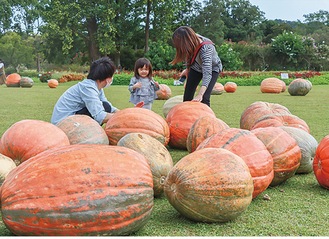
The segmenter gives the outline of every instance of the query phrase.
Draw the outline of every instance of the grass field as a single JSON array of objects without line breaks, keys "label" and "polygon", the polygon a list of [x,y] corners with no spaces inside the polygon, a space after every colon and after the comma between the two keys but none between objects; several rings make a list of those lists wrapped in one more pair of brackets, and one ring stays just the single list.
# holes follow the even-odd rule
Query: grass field
[{"label": "grass field", "polygon": [[[313,173],[301,175],[295,175],[279,186],[269,188],[253,200],[246,211],[233,221],[225,223],[196,223],[184,218],[171,206],[164,196],[156,199],[151,218],[143,228],[132,236],[329,236],[329,231],[326,225],[329,215],[328,201],[329,197],[329,191],[320,187],[315,178]],[[281,104],[285,106],[295,115],[306,121],[310,128],[311,133],[318,142],[329,133],[329,109],[328,105],[329,93],[329,85],[315,85],[307,96],[290,96],[287,91],[279,94],[265,94],[260,92],[259,86],[249,86],[239,87],[235,93],[225,93],[221,95],[213,95],[211,99],[211,107],[219,118],[226,122],[231,127],[239,128],[240,117],[245,108],[255,101],[263,101]],[[9,88],[5,86],[0,86],[0,94],[2,101],[0,108],[0,135],[14,123],[24,119],[38,119],[46,121],[50,121],[53,107],[59,96],[70,86],[75,83],[60,84],[57,89],[50,89],[46,84],[38,83],[31,88]],[[121,109],[133,106],[128,102],[129,94],[126,86],[112,86],[104,90],[108,98],[116,107]],[[175,163],[187,154],[187,151],[168,148]],[[165,101],[156,100],[153,106],[153,111],[163,116],[162,107]],[[171,86],[173,96],[183,94],[183,86]],[[0,236],[12,236],[0,220]],[[270,196],[271,200],[263,200],[264,194]]]}]

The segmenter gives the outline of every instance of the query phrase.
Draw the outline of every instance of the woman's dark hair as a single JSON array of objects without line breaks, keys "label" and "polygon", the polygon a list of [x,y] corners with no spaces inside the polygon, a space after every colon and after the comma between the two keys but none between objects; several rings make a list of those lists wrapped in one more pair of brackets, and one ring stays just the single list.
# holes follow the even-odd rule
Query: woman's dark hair
[{"label": "woman's dark hair", "polygon": [[141,68],[143,68],[145,66],[148,68],[149,72],[147,76],[148,78],[152,78],[152,65],[150,61],[146,58],[140,58],[135,62],[134,71],[134,75],[137,79],[141,76],[138,73],[138,69]]},{"label": "woman's dark hair", "polygon": [[115,65],[112,60],[108,57],[103,57],[99,59],[98,59],[93,62],[92,63],[90,67],[89,73],[87,77],[87,78],[95,81],[98,80],[103,81],[109,77],[112,77],[116,69]]},{"label": "woman's dark hair", "polygon": [[194,31],[193,29],[187,26],[181,26],[174,31],[172,39],[174,47],[176,48],[176,53],[175,58],[169,63],[173,65],[174,65],[180,62],[185,61],[188,67],[191,63],[191,60],[194,54],[194,52],[200,43],[200,40],[198,36]]}]

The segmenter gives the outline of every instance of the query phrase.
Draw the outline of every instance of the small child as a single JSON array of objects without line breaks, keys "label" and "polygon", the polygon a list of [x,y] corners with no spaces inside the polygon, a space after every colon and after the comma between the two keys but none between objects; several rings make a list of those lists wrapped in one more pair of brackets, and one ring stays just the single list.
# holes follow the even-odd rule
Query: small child
[{"label": "small child", "polygon": [[159,90],[159,83],[154,81],[152,77],[152,66],[150,62],[147,58],[140,58],[135,62],[134,73],[134,77],[131,78],[128,88],[130,92],[130,101],[137,107],[138,104],[142,102],[144,103],[142,107],[151,110],[153,102],[157,97],[156,91]]}]

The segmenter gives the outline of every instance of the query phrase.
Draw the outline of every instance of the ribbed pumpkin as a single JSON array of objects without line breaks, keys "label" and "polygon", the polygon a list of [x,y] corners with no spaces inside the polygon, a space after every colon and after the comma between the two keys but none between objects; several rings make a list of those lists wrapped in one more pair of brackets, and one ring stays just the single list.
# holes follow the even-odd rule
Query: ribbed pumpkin
[{"label": "ribbed pumpkin", "polygon": [[170,134],[169,127],[165,119],[161,117],[161,116],[150,110],[142,108],[125,108],[115,113],[111,119],[106,123],[105,127],[105,131],[108,137],[110,145],[117,145],[117,142],[124,136],[129,133],[144,133],[149,135],[159,140],[165,147],[168,143],[170,138]]},{"label": "ribbed pumpkin", "polygon": [[307,123],[302,119],[295,115],[291,114],[269,114],[261,117],[256,121],[254,125],[251,129],[253,129],[267,127],[274,126],[272,127],[286,126],[295,127],[303,130],[309,133],[310,133],[310,129]]},{"label": "ribbed pumpkin", "polygon": [[3,184],[1,190],[1,212],[4,224],[14,234],[20,236],[68,236],[129,235],[142,227],[150,217],[153,206],[153,184],[151,171],[145,157],[135,151],[124,147],[104,145],[70,145],[45,151],[25,162],[10,172]]},{"label": "ribbed pumpkin", "polygon": [[284,182],[293,176],[299,167],[301,158],[301,150],[298,145],[295,139],[282,129],[279,127],[268,127],[264,128],[260,128],[250,131],[255,134],[264,144],[272,156],[274,164],[274,177],[270,185],[272,186],[276,186]]},{"label": "ribbed pumpkin", "polygon": [[267,78],[263,80],[262,81],[260,87],[261,92],[264,93],[281,93],[282,91],[283,86],[282,84],[282,80],[279,79],[274,77],[269,77],[271,78]]},{"label": "ribbed pumpkin", "polygon": [[183,95],[178,95],[173,97],[172,97],[165,101],[165,102],[162,108],[164,117],[166,118],[166,117],[168,113],[171,109],[171,108],[179,103],[182,103],[183,101]]},{"label": "ribbed pumpkin", "polygon": [[281,81],[282,85],[282,89],[281,92],[285,92],[287,88],[286,84],[282,79]]},{"label": "ribbed pumpkin", "polygon": [[225,90],[224,91],[224,87],[221,83],[217,82],[216,82],[212,91],[211,90],[211,95],[221,95]]},{"label": "ribbed pumpkin", "polygon": [[288,108],[280,104],[260,101],[256,101],[248,106],[243,112],[241,115],[240,120],[240,128],[250,130],[258,119],[265,115],[271,114],[274,113],[287,114],[291,114],[291,113]]},{"label": "ribbed pumpkin", "polygon": [[169,146],[180,149],[187,149],[187,145],[186,145],[188,134],[192,126],[197,119],[201,116],[212,116],[216,118],[215,114],[211,108],[205,104],[199,102],[185,101],[174,106],[169,112],[166,118],[166,120],[169,126],[170,132],[170,137]]},{"label": "ribbed pumpkin", "polygon": [[164,185],[164,181],[173,166],[173,161],[171,156],[167,148],[156,139],[146,134],[140,133],[129,133],[121,138],[118,142],[117,146],[123,146],[132,149],[141,154],[146,158],[150,166],[153,177],[153,182],[154,196],[157,197],[162,195]]},{"label": "ribbed pumpkin", "polygon": [[221,130],[229,128],[229,126],[222,120],[218,118],[214,118],[213,116],[203,116],[198,119],[194,123],[189,131],[186,144],[187,145],[187,149],[190,153],[196,150],[196,149],[202,141],[214,134],[220,132]]},{"label": "ribbed pumpkin", "polygon": [[72,115],[65,118],[59,122],[56,126],[60,128],[68,137],[70,144],[104,144],[108,145],[109,141],[104,129],[94,120],[90,117],[86,115]]},{"label": "ribbed pumpkin", "polygon": [[164,84],[159,84],[159,87],[160,89],[156,91],[157,97],[158,97],[157,100],[167,100],[171,97],[172,93],[170,87],[168,85]]},{"label": "ribbed pumpkin", "polygon": [[234,93],[237,89],[237,84],[234,82],[226,82],[224,85],[224,90],[228,93]]},{"label": "ribbed pumpkin", "polygon": [[0,143],[0,153],[13,159],[16,164],[17,165],[42,152],[49,149],[66,145],[70,145],[69,139],[65,133],[60,129],[51,123],[39,120],[22,120],[15,123],[5,131],[1,138]]},{"label": "ribbed pumpkin", "polygon": [[272,181],[274,176],[273,165],[273,159],[271,155],[261,140],[258,139],[254,134],[247,130],[240,129],[234,128],[229,128],[221,131],[213,135],[206,139],[201,143],[197,149],[198,150],[205,148],[223,148],[230,151],[235,154],[242,158],[249,168],[251,175],[253,179],[254,189],[253,194],[253,198],[255,198],[261,193],[266,190]]},{"label": "ribbed pumpkin", "polygon": [[33,78],[32,80],[30,77],[21,77],[20,82],[20,87],[25,88],[31,88],[34,84]]},{"label": "ribbed pumpkin", "polygon": [[58,86],[59,82],[55,79],[51,79],[47,81],[48,86],[51,88],[56,88]]},{"label": "ribbed pumpkin", "polygon": [[295,79],[290,83],[288,87],[288,91],[291,96],[304,96],[309,93],[312,88],[312,84],[309,80],[300,78],[296,78],[298,79]]},{"label": "ribbed pumpkin", "polygon": [[16,73],[11,73],[13,74],[9,74],[6,78],[6,86],[9,87],[20,87],[20,82],[21,78],[20,74]]},{"label": "ribbed pumpkin", "polygon": [[326,135],[320,142],[316,150],[316,152],[313,163],[313,168],[314,174],[320,186],[329,190],[329,139],[329,135]]},{"label": "ribbed pumpkin", "polygon": [[300,165],[295,174],[310,173],[313,171],[313,162],[315,154],[316,149],[318,145],[317,141],[312,135],[301,129],[294,127],[284,126],[279,127],[281,128],[292,136],[296,141],[301,150],[302,157],[301,158]]},{"label": "ribbed pumpkin", "polygon": [[15,167],[16,169],[16,165],[14,161],[10,158],[2,154],[0,154],[0,186],[1,186],[3,182],[11,170],[12,171]]},{"label": "ribbed pumpkin", "polygon": [[251,175],[247,166],[243,160],[238,156],[225,149],[219,148],[208,148],[195,151],[182,158],[174,167],[170,172],[165,182],[164,192],[166,197],[170,203],[179,213],[188,218],[195,221],[208,222],[226,222],[234,219],[243,213],[250,204],[252,200],[253,184]]}]

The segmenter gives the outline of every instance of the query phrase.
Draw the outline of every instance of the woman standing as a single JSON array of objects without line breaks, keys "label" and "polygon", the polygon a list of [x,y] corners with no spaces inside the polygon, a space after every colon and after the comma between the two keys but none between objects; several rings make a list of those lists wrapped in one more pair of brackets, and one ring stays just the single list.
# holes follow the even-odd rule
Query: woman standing
[{"label": "woman standing", "polygon": [[[171,63],[173,65],[181,62],[185,62],[187,68],[183,71],[181,75],[186,75],[187,79],[183,99],[183,101],[194,101],[201,102],[210,106],[210,100],[211,92],[216,82],[220,72],[222,71],[222,64],[214,45],[211,40],[198,34],[196,34],[192,28],[185,26],[181,26],[174,31],[172,39],[174,47],[176,48],[176,53],[175,57]],[[198,93],[195,95],[197,87],[202,79],[202,84]]]}]

